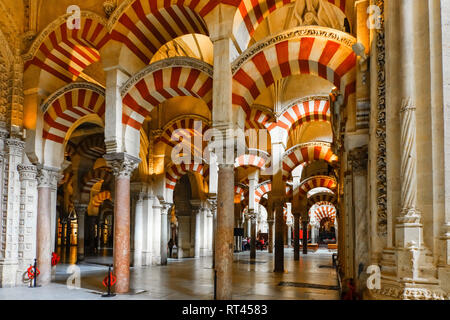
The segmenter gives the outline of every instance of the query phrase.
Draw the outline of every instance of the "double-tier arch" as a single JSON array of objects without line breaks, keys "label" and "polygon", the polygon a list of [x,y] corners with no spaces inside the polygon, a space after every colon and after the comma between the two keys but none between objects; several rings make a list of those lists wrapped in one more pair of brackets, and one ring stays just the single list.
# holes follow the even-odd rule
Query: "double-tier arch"
[{"label": "double-tier arch", "polygon": [[356,42],[355,38],[345,33],[327,28],[314,26],[295,28],[264,39],[250,47],[232,64],[233,78],[233,85],[232,102],[237,108],[241,108],[248,117],[251,112],[251,108],[254,102],[260,95],[263,90],[282,78],[300,74],[309,74],[321,77],[334,84],[344,97],[344,103],[356,92],[356,55],[352,49],[352,45]]},{"label": "double-tier arch", "polygon": [[[236,49],[242,51],[248,48],[250,41],[261,23],[273,12],[287,5],[292,4],[298,0],[243,0],[237,2],[238,9],[236,12],[233,23],[233,34],[235,41]],[[327,2],[339,8],[343,15],[349,18],[353,17],[353,12],[354,0],[324,0]]]},{"label": "double-tier arch", "polygon": [[105,111],[105,92],[103,88],[95,84],[83,82],[75,82],[61,88],[48,98],[40,107],[43,114],[42,123],[42,129],[43,153],[40,162],[52,167],[59,167],[64,159],[64,149],[67,142],[72,133],[77,127],[86,122],[92,123],[100,127],[104,127]]},{"label": "double-tier arch", "polygon": [[332,165],[336,165],[338,160],[338,156],[333,153],[330,143],[320,142],[309,142],[311,143],[306,143],[295,146],[288,150],[284,153],[282,163],[282,167],[283,179],[286,180],[288,179],[294,169],[300,165],[306,162],[310,162],[319,160],[323,160],[327,162]]},{"label": "double-tier arch", "polygon": [[118,54],[122,60],[128,60],[132,59],[133,63],[123,61],[124,64],[138,66],[142,67],[149,64],[154,54],[165,44],[181,36],[188,34],[202,34],[208,36],[209,32],[208,27],[204,19],[206,15],[212,11],[218,3],[218,1],[197,0],[158,0],[154,1],[142,0],[126,0],[121,3],[113,13],[108,22],[108,28],[111,33],[111,38],[122,45]]}]

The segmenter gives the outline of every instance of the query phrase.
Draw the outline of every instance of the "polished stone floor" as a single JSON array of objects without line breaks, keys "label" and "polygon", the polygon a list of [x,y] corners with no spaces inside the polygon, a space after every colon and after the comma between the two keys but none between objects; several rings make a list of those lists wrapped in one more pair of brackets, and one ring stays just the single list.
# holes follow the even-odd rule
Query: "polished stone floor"
[{"label": "polished stone floor", "polygon": [[[293,257],[293,252],[292,248],[285,248],[285,273],[273,273],[273,255],[266,252],[257,251],[257,259],[252,262],[249,258],[249,252],[236,253],[234,257],[233,272],[233,300],[289,300],[293,299],[304,300],[332,300],[339,299],[336,271],[331,267],[332,261],[331,252],[326,248],[300,256],[300,261],[294,262]],[[212,258],[201,258],[197,259],[169,259],[168,266],[158,266],[142,268],[131,268],[130,294],[120,295],[108,299],[140,299],[199,300],[208,300],[213,299],[214,289],[213,285],[214,273],[211,267]],[[61,263],[56,268],[55,281],[47,287],[35,288],[21,287],[0,289],[0,299],[52,299],[56,300],[79,299],[85,300],[106,299],[101,297],[105,290],[101,283],[107,273],[107,265],[112,262],[112,258],[108,256],[104,257],[88,257],[83,263],[79,264],[81,277],[81,289],[71,289],[66,285],[71,272],[67,272],[71,264]],[[70,258],[72,253],[66,261],[72,262]]]}]

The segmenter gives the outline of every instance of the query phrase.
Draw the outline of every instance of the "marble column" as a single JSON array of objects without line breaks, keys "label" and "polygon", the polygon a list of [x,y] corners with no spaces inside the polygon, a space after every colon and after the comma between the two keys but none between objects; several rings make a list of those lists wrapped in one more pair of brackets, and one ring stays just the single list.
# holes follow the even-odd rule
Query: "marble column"
[{"label": "marble column", "polygon": [[37,172],[36,166],[27,164],[18,165],[19,177],[21,184],[19,235],[19,247],[17,279],[16,283],[20,283],[23,279],[23,274],[30,265],[33,264],[36,257],[36,234],[37,212],[37,184],[36,180]]},{"label": "marble column", "polygon": [[307,254],[308,252],[308,246],[307,248],[308,241],[307,237],[308,225],[308,221],[305,219],[303,219],[302,222],[302,228],[303,238],[302,240],[303,254]]},{"label": "marble column", "polygon": [[296,212],[293,213],[294,219],[294,248],[293,246],[294,252],[294,260],[297,261],[299,260],[300,254],[299,232],[300,230],[300,213]]},{"label": "marble column", "polygon": [[177,245],[178,251],[178,257],[179,259],[189,257],[191,257],[191,217],[189,216],[179,216],[177,217],[178,221],[178,241]]},{"label": "marble column", "polygon": [[207,254],[213,257],[214,259],[214,255],[213,253],[214,249],[213,240],[214,242],[213,225],[213,218],[214,220],[213,214],[209,209],[207,212]]},{"label": "marble column", "polygon": [[249,213],[249,221],[251,225],[251,234],[250,253],[250,259],[256,259],[256,236],[257,232],[256,227],[256,214],[254,211]]},{"label": "marble column", "polygon": [[[0,241],[1,242],[0,253],[0,286],[5,287],[11,287],[16,285],[16,274],[18,270],[18,251],[19,237],[18,232],[20,219],[19,214],[20,209],[19,206],[20,186],[19,175],[17,171],[17,167],[22,161],[24,146],[24,142],[14,138],[4,140],[5,149],[1,159],[2,183],[2,198],[1,211],[2,230],[0,233],[4,237]],[[6,138],[7,133],[2,131],[1,138]]]},{"label": "marble column", "polygon": [[59,176],[59,171],[55,169],[39,166],[37,176],[38,186],[37,184],[38,196],[37,229],[37,266],[40,271],[40,275],[38,277],[38,283],[42,286],[48,285],[51,281],[51,256],[53,248],[52,241],[51,214],[51,195],[52,189],[56,187]]},{"label": "marble column", "polygon": [[[84,260],[85,256],[85,237],[86,221],[86,217],[88,206],[89,205],[85,204],[75,203],[75,210],[77,217],[77,223],[78,227],[77,234],[77,262],[80,262]],[[88,227],[88,231],[89,233],[89,229]]]},{"label": "marble column", "polygon": [[192,200],[191,203],[193,211],[193,214],[191,222],[191,239],[195,240],[191,244],[194,250],[193,251],[193,255],[196,259],[200,257],[201,239],[201,217],[202,209],[201,202],[197,200]]},{"label": "marble column", "polygon": [[281,136],[274,135],[272,142],[272,155],[273,167],[272,188],[273,206],[275,210],[275,237],[274,268],[274,272],[284,272],[284,237],[286,224],[284,220],[284,208],[286,192],[286,184],[282,172],[282,162],[286,147]]},{"label": "marble column", "polygon": [[153,198],[148,194],[144,196],[144,207],[143,205],[144,213],[144,234],[143,238],[144,244],[144,251],[143,262],[146,267],[152,265],[153,247]]},{"label": "marble column", "polygon": [[129,292],[129,284],[130,278],[129,274],[130,262],[130,181],[132,173],[137,167],[141,160],[124,153],[111,153],[104,156],[104,157],[113,170],[115,178],[114,220],[114,239],[113,250],[114,272],[117,279],[115,287],[115,292],[120,294]]},{"label": "marble column", "polygon": [[210,218],[211,220],[210,225],[211,231],[210,236],[211,242],[212,265],[212,268],[215,268],[215,261],[216,257],[215,253],[216,251],[215,244],[216,240],[217,222],[217,200],[216,198],[212,198],[207,200],[211,208],[211,214]]},{"label": "marble column", "polygon": [[[369,234],[369,220],[370,222],[369,212],[367,209],[367,199],[368,195],[367,190],[368,153],[368,146],[363,146],[350,151],[349,155],[353,176],[353,189],[358,192],[354,192],[354,228],[353,232],[355,241],[354,242],[355,247],[354,262],[354,270],[358,270],[358,272],[362,265],[364,270],[370,265],[369,247],[369,243],[367,240],[367,234]],[[359,274],[355,274],[353,279],[357,279],[356,284],[358,291],[361,292],[366,286],[367,273],[362,272]]]},{"label": "marble column", "polygon": [[275,247],[274,268],[274,272],[284,272],[284,228],[283,207],[283,203],[281,200],[275,201],[274,199],[275,215]]},{"label": "marble column", "polygon": [[133,267],[141,267],[143,264],[143,236],[144,230],[143,207],[144,201],[143,197],[143,193],[138,193],[135,200],[135,208],[134,231],[135,229],[134,236],[134,252]]},{"label": "marble column", "polygon": [[217,215],[217,225],[215,247],[215,268],[217,276],[217,285],[216,289],[217,295],[217,299],[222,300],[227,300],[231,299],[232,291],[232,277],[233,255],[233,236],[234,214],[234,164],[227,165],[219,164],[218,182]]},{"label": "marble column", "polygon": [[291,246],[292,233],[292,229],[291,225],[287,225],[287,247],[290,248]]},{"label": "marble column", "polygon": [[161,250],[162,246],[161,231],[161,216],[162,206],[158,200],[155,200],[153,206],[153,219],[154,217],[153,224],[153,255],[152,264],[155,265],[160,265],[161,263],[161,254],[162,254]]},{"label": "marble column", "polygon": [[168,214],[171,208],[172,208],[172,204],[164,202],[162,203],[161,214],[161,265],[167,265],[168,245]]},{"label": "marble column", "polygon": [[274,223],[274,219],[267,220],[268,226],[268,251],[269,253],[273,253],[273,243],[274,239],[273,235]]}]

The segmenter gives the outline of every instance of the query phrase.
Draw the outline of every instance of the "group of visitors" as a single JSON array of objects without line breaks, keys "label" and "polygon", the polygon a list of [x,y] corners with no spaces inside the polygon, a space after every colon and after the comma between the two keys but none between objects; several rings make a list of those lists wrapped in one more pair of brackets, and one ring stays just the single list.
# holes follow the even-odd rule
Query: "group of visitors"
[{"label": "group of visitors", "polygon": [[[256,249],[261,250],[261,251],[266,249],[267,248],[267,244],[263,236],[256,238]],[[242,242],[242,251],[250,250],[251,246],[251,238],[249,237],[243,237]]]}]

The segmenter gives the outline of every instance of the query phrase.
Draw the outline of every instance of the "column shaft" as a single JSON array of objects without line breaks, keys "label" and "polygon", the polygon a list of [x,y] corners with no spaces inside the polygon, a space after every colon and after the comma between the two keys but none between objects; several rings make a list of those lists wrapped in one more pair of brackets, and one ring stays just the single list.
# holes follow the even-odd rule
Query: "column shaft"
[{"label": "column shaft", "polygon": [[250,259],[256,259],[256,232],[256,217],[252,217],[249,221],[251,224],[251,246],[250,255]]},{"label": "column shaft", "polygon": [[165,265],[167,264],[168,242],[168,213],[171,207],[171,205],[167,203],[163,203],[163,206],[161,210],[161,245],[160,243],[161,249],[161,265]]},{"label": "column shaft", "polygon": [[126,293],[129,289],[129,277],[130,255],[130,180],[126,177],[116,178],[115,186],[116,190],[115,195],[116,195],[114,213],[114,244],[113,249],[114,271],[117,278],[116,289],[116,293]]},{"label": "column shaft", "polygon": [[130,254],[130,180],[132,172],[136,169],[140,161],[139,159],[133,157],[123,153],[112,153],[104,156],[110,166],[112,167],[115,178],[114,220],[114,234],[113,253],[114,271],[117,281],[115,287],[116,293],[124,293],[129,292]]},{"label": "column shaft", "polygon": [[53,247],[52,242],[51,213],[50,206],[51,208],[51,195],[52,189],[56,184],[56,180],[57,176],[56,171],[39,168],[37,177],[38,181],[38,202],[37,225],[37,266],[40,272],[38,279],[39,284],[42,286],[48,285],[51,281],[51,256]]},{"label": "column shaft", "polygon": [[134,238],[134,260],[133,267],[142,267],[143,245],[143,198],[139,195],[136,200],[135,209],[135,219],[134,224],[135,222],[134,231],[135,229]]},{"label": "column shaft", "polygon": [[217,225],[215,247],[215,268],[217,276],[217,299],[222,300],[227,300],[231,299],[232,291],[232,276],[233,254],[233,235],[234,213],[234,165],[219,165],[218,184],[217,215]]},{"label": "column shaft", "polygon": [[79,262],[84,260],[85,256],[85,227],[86,223],[85,218],[86,220],[85,214],[86,216],[87,205],[79,204],[80,205],[75,205],[75,212],[76,210],[78,228],[77,233],[77,261]]},{"label": "column shaft", "polygon": [[294,260],[297,261],[299,260],[300,254],[299,234],[300,230],[300,216],[299,214],[295,214],[294,217]]},{"label": "column shaft", "polygon": [[195,231],[194,256],[195,258],[199,258],[200,257],[201,241],[201,214],[202,210],[201,208],[197,210],[195,214]]},{"label": "column shaft", "polygon": [[302,242],[303,248],[303,254],[307,254],[308,252],[307,244],[308,244],[307,234],[308,228],[308,222],[306,221],[302,221],[302,228],[303,238]]},{"label": "column shaft", "polygon": [[274,272],[284,272],[284,225],[285,223],[283,217],[283,206],[282,202],[276,202],[275,209],[275,255]]}]

